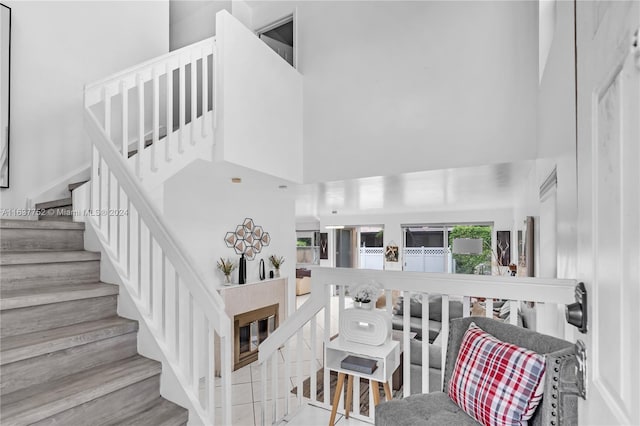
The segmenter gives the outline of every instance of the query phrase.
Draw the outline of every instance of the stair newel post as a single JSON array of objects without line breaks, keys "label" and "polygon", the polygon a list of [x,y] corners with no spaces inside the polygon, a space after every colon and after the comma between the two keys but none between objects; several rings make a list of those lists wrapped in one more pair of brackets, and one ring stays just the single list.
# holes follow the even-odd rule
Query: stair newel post
[{"label": "stair newel post", "polygon": [[158,72],[154,66],[152,73],[153,106],[152,142],[151,151],[151,170],[155,173],[157,170],[157,148],[159,140],[159,122],[160,104],[159,81]]},{"label": "stair newel post", "polygon": [[203,138],[207,136],[208,132],[207,121],[206,119],[209,108],[208,83],[209,76],[208,65],[208,53],[205,47],[201,48],[202,68],[202,89],[201,93],[202,105],[202,132],[201,134]]},{"label": "stair newel post", "polygon": [[198,96],[197,89],[197,58],[192,50],[191,55],[191,63],[190,67],[191,75],[191,91],[190,89],[191,97],[190,132],[190,141],[191,145],[195,145],[196,142],[195,137],[196,134],[195,129],[195,123],[197,116],[197,100]]},{"label": "stair newel post", "polygon": [[186,112],[185,110],[186,106],[185,85],[186,85],[185,81],[186,65],[184,64],[183,57],[181,56],[178,58],[179,62],[179,120],[178,126],[179,130],[178,148],[178,153],[182,154],[184,151],[183,145],[184,141],[184,134],[186,119]]},{"label": "stair newel post", "polygon": [[173,69],[172,62],[168,61],[166,65],[166,128],[165,151],[165,159],[167,162],[171,161],[171,144],[173,133]]},{"label": "stair newel post", "polygon": [[122,99],[122,107],[121,111],[122,119],[122,127],[121,132],[122,136],[121,145],[121,149],[122,157],[126,159],[128,158],[128,150],[129,152],[128,143],[129,136],[128,133],[128,88],[126,82],[123,80],[121,80],[120,85],[120,91]]},{"label": "stair newel post", "polygon": [[142,74],[138,73],[137,78],[138,104],[138,146],[136,158],[136,173],[138,178],[142,179],[143,157],[145,141],[144,139],[145,135],[144,126],[144,82]]}]

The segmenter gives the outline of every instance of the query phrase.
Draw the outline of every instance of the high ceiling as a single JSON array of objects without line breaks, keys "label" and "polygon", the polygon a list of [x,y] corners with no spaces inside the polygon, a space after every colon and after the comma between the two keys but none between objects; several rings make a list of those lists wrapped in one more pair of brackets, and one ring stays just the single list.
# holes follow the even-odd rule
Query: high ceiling
[{"label": "high ceiling", "polygon": [[513,207],[514,203],[524,189],[533,162],[528,161],[461,168],[425,171],[392,176],[382,176],[314,184],[299,185],[296,190],[296,216],[306,218],[328,215],[335,211],[341,215],[376,213],[400,213],[430,210],[463,210]]}]

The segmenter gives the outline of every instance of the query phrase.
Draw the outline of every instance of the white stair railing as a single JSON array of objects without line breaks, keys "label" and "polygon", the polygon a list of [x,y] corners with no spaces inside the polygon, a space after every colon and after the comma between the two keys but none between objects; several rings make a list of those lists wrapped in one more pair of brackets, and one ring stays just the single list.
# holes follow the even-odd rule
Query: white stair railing
[{"label": "white stair railing", "polygon": [[[164,366],[171,369],[198,417],[190,419],[197,424],[231,424],[231,355],[233,351],[230,333],[230,320],[224,309],[224,303],[217,292],[210,291],[179,242],[172,234],[158,213],[141,181],[147,172],[156,173],[159,167],[173,161],[191,145],[197,144],[203,134],[212,134],[214,102],[206,83],[214,80],[209,66],[214,52],[213,38],[151,61],[87,87],[85,93],[85,125],[93,145],[91,176],[91,210],[97,214],[89,218],[102,245],[102,252],[108,256],[139,313],[165,358]],[[137,127],[136,154],[129,158],[130,145],[129,124],[131,103],[135,103]],[[165,99],[166,136],[161,141],[160,98]],[[179,78],[179,103],[172,102],[172,76]],[[152,148],[145,150],[146,128],[151,129]],[[120,105],[119,124],[114,123],[112,112],[116,103]],[[185,93],[185,72],[189,68],[191,91]],[[166,90],[162,96],[159,83],[163,74]],[[178,122],[173,124],[174,105],[178,105]],[[145,92],[150,84],[151,102],[145,102]],[[145,127],[145,118],[151,110],[151,127]],[[220,357],[220,371],[215,371],[216,357]],[[137,91],[134,100],[128,94],[133,87]],[[150,160],[148,169],[144,160]]]},{"label": "white stair railing", "polygon": [[[519,324],[520,311],[524,301],[535,304],[534,310],[544,305],[562,305],[573,302],[576,280],[467,275],[313,267],[312,272],[312,292],[309,300],[260,345],[259,357],[262,379],[262,424],[276,423],[293,415],[292,403],[299,405],[305,402],[330,410],[333,396],[325,384],[331,381],[329,369],[324,369],[318,377],[324,359],[323,347],[340,332],[338,326],[343,310],[351,305],[350,298],[345,297],[345,289],[354,284],[376,282],[383,286],[386,297],[385,310],[393,311],[393,294],[403,296],[403,312],[411,312],[411,298],[428,300],[430,296],[441,296],[440,314],[442,347],[429,348],[429,303],[422,303],[421,320],[422,340],[412,338],[410,314],[402,316],[403,327],[399,334],[404,360],[412,360],[411,352],[418,346],[421,351],[421,393],[441,387],[445,369],[440,369],[440,375],[431,378],[438,381],[430,384],[430,353],[434,349],[439,352],[440,364],[444,366],[449,332],[450,301],[461,301],[463,317],[480,314],[487,317],[494,317],[494,304],[504,302],[510,324]],[[373,395],[369,394],[368,412],[361,412],[359,403],[360,381],[353,381],[354,403],[350,414],[354,418],[370,422],[374,422]],[[409,363],[405,361],[402,373],[402,397],[410,396],[412,375]],[[343,413],[344,402],[341,397],[338,410]],[[556,337],[567,338],[562,331]],[[537,310],[539,315],[550,310]]]},{"label": "white stair railing", "polygon": [[138,65],[85,87],[85,109],[90,110],[114,147],[135,172],[136,176],[145,182],[159,183],[181,169],[206,142],[212,145],[216,107],[216,59],[215,38],[209,38]]}]

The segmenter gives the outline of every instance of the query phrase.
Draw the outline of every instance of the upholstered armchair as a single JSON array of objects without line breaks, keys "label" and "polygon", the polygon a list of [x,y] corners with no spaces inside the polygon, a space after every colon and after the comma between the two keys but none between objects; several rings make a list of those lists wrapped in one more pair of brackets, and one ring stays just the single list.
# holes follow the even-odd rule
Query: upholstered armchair
[{"label": "upholstered armchair", "polygon": [[382,403],[376,407],[375,424],[380,426],[473,425],[480,424],[456,404],[447,393],[462,340],[472,321],[481,329],[502,341],[528,349],[544,356],[546,367],[545,375],[542,379],[543,392],[542,399],[528,423],[534,426],[578,425],[576,361],[573,343],[487,318],[470,317],[451,321],[446,358],[443,391],[412,395],[406,398]]}]

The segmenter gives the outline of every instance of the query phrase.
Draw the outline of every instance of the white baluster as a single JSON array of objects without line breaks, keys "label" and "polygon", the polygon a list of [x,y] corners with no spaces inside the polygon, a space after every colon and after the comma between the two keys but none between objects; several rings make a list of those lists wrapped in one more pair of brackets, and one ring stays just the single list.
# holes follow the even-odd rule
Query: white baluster
[{"label": "white baluster", "polygon": [[171,153],[173,132],[173,68],[169,61],[166,66],[166,128],[165,151],[165,159],[167,162],[171,161],[172,157]]},{"label": "white baluster", "polygon": [[209,357],[207,358],[209,371],[207,379],[207,406],[209,414],[209,419],[213,424],[215,421],[215,382],[216,349],[215,346],[215,331],[211,324],[208,324],[208,347]]},{"label": "white baluster", "polygon": [[161,248],[158,244],[156,240],[152,237],[151,246],[151,281],[150,279],[152,302],[151,307],[152,305],[153,324],[159,332],[164,333],[163,324],[164,313],[163,308],[164,305],[163,300],[165,293],[164,289],[166,281],[164,274],[164,255]]},{"label": "white baluster", "polygon": [[[97,148],[94,146],[92,149],[92,158],[91,181],[91,210],[94,212],[99,209],[100,197],[100,191],[99,178],[101,158]],[[95,216],[89,216],[89,218],[93,223],[97,223]]]},{"label": "white baluster", "polygon": [[100,168],[100,203],[99,207],[100,211],[98,212],[100,220],[100,229],[103,235],[108,239],[108,225],[107,216],[103,214],[104,210],[109,207],[107,207],[109,196],[109,169],[107,165],[102,158]]},{"label": "white baluster", "polygon": [[493,298],[486,298],[485,301],[485,317],[489,318],[493,318]]},{"label": "white baluster", "polygon": [[[277,411],[278,389],[278,362],[279,352],[277,349],[271,358],[272,362],[272,397],[272,424],[275,424],[277,419]],[[288,399],[288,397],[285,390],[285,399]]]},{"label": "white baluster", "polygon": [[190,295],[184,286],[179,286],[179,345],[178,343],[179,351],[179,362],[183,374],[188,378],[190,373],[189,353],[191,343],[190,340],[191,335],[190,320]]},{"label": "white baluster", "polygon": [[209,109],[208,86],[209,73],[208,72],[208,55],[203,48],[202,55],[202,96],[202,132],[201,134],[204,139],[208,134],[207,115]]},{"label": "white baluster", "polygon": [[186,67],[183,63],[181,58],[180,60],[179,75],[179,121],[178,125],[179,129],[178,152],[180,154],[184,153],[185,123],[186,125],[185,110],[186,106],[185,85],[185,79]]},{"label": "white baluster", "polygon": [[[334,287],[332,286],[327,286],[324,291],[325,304],[324,313],[324,347],[326,348],[330,341],[331,337],[331,292]],[[330,374],[328,369],[324,368],[323,375],[323,383],[330,383]],[[330,405],[330,392],[323,392],[325,405]],[[298,388],[298,392],[301,392],[300,388]],[[326,363],[326,357],[324,357],[325,361]],[[326,364],[322,366],[326,367]]]},{"label": "white baluster", "polygon": [[[411,319],[410,311],[411,293],[406,290],[403,294],[403,346],[404,354],[403,356],[407,366],[410,366],[410,347],[409,334],[411,330],[410,325],[410,317]],[[403,368],[403,396],[406,397],[410,396],[410,386],[411,374],[410,368]],[[423,326],[423,340],[428,338],[428,326],[425,333],[425,329]]]},{"label": "white baluster", "polygon": [[121,151],[123,158],[128,159],[129,146],[128,117],[129,112],[128,109],[128,87],[125,81],[123,79],[120,83],[120,91],[122,99],[122,103],[121,118],[122,122],[121,135]]},{"label": "white baluster", "polygon": [[[302,357],[302,353],[304,345],[303,340],[303,330],[302,328],[297,331],[297,344],[296,371],[298,391],[297,395],[298,405],[302,404],[303,391],[302,393],[303,385],[303,380]],[[311,364],[315,364],[312,359]]]},{"label": "white baluster", "polygon": [[102,95],[104,107],[104,129],[106,134],[109,139],[111,138],[111,97],[107,87],[103,87]]},{"label": "white baluster", "polygon": [[195,130],[197,114],[197,58],[194,58],[194,55],[192,51],[191,58],[191,107],[190,130],[190,139],[191,145],[195,145],[195,137],[196,133]]},{"label": "white baluster", "polygon": [[[266,424],[267,407],[267,391],[268,393],[267,378],[268,377],[267,370],[268,360],[266,360],[262,363],[260,372],[261,374],[261,390],[262,394],[261,415],[261,424],[264,425]],[[300,392],[300,390],[297,391]]]},{"label": "white baluster", "polygon": [[215,43],[213,48],[212,65],[212,70],[213,74],[212,78],[213,82],[213,87],[214,89],[212,94],[213,100],[213,118],[212,123],[214,131],[217,127],[218,105],[218,86],[217,71],[218,73],[217,49]]},{"label": "white baluster", "polygon": [[[232,424],[231,417],[231,370],[232,362],[231,355],[233,352],[233,343],[229,335],[220,336],[221,348],[221,365],[222,373],[221,371],[222,379],[222,402],[223,412],[221,424],[226,425]],[[266,369],[264,377],[263,375],[265,385],[266,387]]]},{"label": "white baluster", "polygon": [[152,121],[153,119],[152,128],[152,135],[151,158],[151,169],[154,173],[158,170],[157,159],[157,150],[159,139],[159,131],[160,123],[159,125],[160,102],[159,77],[155,67],[152,71],[152,80],[153,104]]},{"label": "white baluster", "polygon": [[520,302],[516,300],[508,300],[510,301],[504,303],[510,303],[510,324],[514,325],[518,325],[518,309]]},{"label": "white baluster", "polygon": [[203,317],[196,303],[193,303],[193,297],[192,300],[192,330],[193,334],[192,339],[192,357],[191,361],[192,365],[192,380],[193,388],[197,395],[199,395],[199,388],[201,373],[201,362],[202,350],[201,345],[203,334]]},{"label": "white baluster", "polygon": [[[442,337],[441,342],[442,342],[441,365],[445,367],[446,360],[446,356],[447,346],[449,335],[449,295],[442,295],[442,314],[441,333]],[[444,367],[441,370],[441,380],[440,387],[443,388],[444,378]]]},{"label": "white baluster", "polygon": [[141,74],[138,74],[137,79],[138,103],[138,145],[135,163],[136,165],[136,173],[139,178],[142,178],[143,166],[144,164],[143,159],[145,140],[144,141],[145,134],[144,127],[144,82]]},{"label": "white baluster", "polygon": [[141,256],[139,260],[140,262],[140,298],[145,314],[150,315],[151,313],[151,290],[151,239],[149,230],[145,223],[141,221],[140,237],[140,250]]},{"label": "white baluster", "polygon": [[464,296],[463,299],[463,318],[469,317],[470,316],[471,306],[471,298],[468,296]]},{"label": "white baluster", "polygon": [[[291,375],[291,359],[290,344],[288,339],[284,344],[282,349],[283,353],[285,373],[285,378],[290,381]],[[289,414],[290,410],[289,403],[290,398],[288,393],[285,393],[286,396],[285,401],[285,413]]]},{"label": "white baluster", "polygon": [[[422,393],[429,393],[429,352],[429,341],[430,337],[428,332],[429,328],[429,294],[422,294],[422,328],[423,332],[421,345],[422,353]],[[410,360],[410,356],[408,359],[404,354],[404,360]],[[427,330],[426,334],[423,330]]]},{"label": "white baluster", "polygon": [[317,344],[317,331],[316,316],[314,315],[310,321],[310,336],[311,358],[309,373],[310,375],[310,399],[314,402],[317,398],[317,368],[315,360],[316,360]]}]

